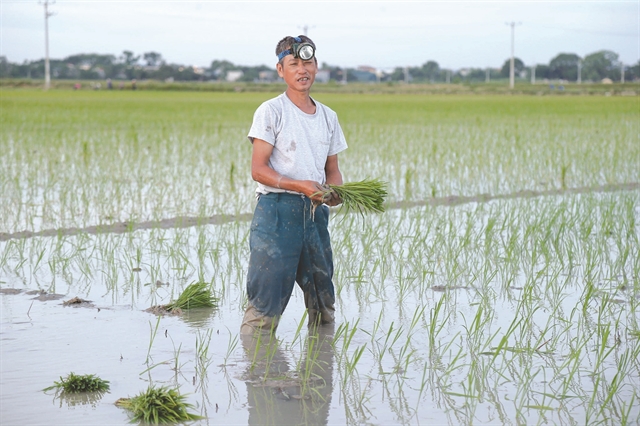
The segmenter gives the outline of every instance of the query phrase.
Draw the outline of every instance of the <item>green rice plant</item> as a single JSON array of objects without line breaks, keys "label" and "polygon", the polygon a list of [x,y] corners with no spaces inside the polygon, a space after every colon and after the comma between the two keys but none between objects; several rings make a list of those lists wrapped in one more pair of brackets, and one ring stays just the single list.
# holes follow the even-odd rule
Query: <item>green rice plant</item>
[{"label": "green rice plant", "polygon": [[179,394],[178,389],[171,389],[167,387],[155,387],[151,384],[147,390],[142,392],[136,396],[131,398],[121,398],[116,401],[116,406],[123,408],[131,412],[133,422],[139,422],[149,424],[169,424],[182,423],[202,419],[203,417],[189,412],[194,406],[186,401],[186,396]]},{"label": "green rice plant", "polygon": [[49,391],[54,389],[61,390],[66,393],[100,392],[107,392],[110,388],[109,381],[104,380],[92,374],[86,375],[77,375],[72,372],[65,378],[60,377],[60,381],[55,381],[53,385],[42,390],[45,391]]},{"label": "green rice plant", "polygon": [[300,394],[303,399],[314,394],[324,401],[323,395],[312,385],[315,378],[322,380],[322,377],[315,372],[322,369],[318,362],[318,358],[320,353],[319,344],[320,336],[313,334],[309,334],[306,339],[305,349],[300,354],[297,367],[300,383]]},{"label": "green rice plant", "polygon": [[[223,365],[226,366],[228,363],[229,359],[235,350],[238,344],[239,340],[239,338],[237,334],[233,334],[228,328],[229,334],[229,340],[227,350],[224,359]],[[209,342],[207,345],[207,349],[209,347],[208,346]],[[209,340],[210,342],[210,338],[209,336]]]},{"label": "green rice plant", "polygon": [[156,322],[155,329],[152,325],[151,322],[149,322],[151,334],[150,335],[150,340],[148,348],[147,356],[144,364],[148,364],[151,358],[150,352],[152,347],[159,328],[161,318],[159,315]]},{"label": "green rice plant", "polygon": [[217,306],[218,300],[213,294],[207,283],[203,282],[189,284],[175,301],[164,306],[165,309],[170,312],[179,312],[183,310],[198,308],[211,308]]},{"label": "green rice plant", "polygon": [[319,192],[315,194],[323,194],[325,197],[334,191],[342,200],[342,207],[348,214],[352,209],[363,215],[365,213],[380,213],[385,211],[385,200],[387,196],[387,183],[377,179],[367,179],[357,182],[350,182],[339,185],[327,185],[328,189]]}]

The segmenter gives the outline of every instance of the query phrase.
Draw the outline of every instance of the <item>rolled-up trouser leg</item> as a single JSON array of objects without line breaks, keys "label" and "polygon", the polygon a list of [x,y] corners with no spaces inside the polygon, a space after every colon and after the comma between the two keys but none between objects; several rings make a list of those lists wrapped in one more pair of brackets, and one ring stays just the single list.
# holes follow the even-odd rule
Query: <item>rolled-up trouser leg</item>
[{"label": "rolled-up trouser leg", "polygon": [[315,210],[314,218],[305,228],[305,244],[303,245],[297,272],[296,279],[303,291],[308,314],[309,325],[329,324],[334,322],[335,316],[335,299],[334,286],[332,281],[333,271],[332,251],[328,229],[329,208],[323,204]]},{"label": "rolled-up trouser leg", "polygon": [[264,332],[275,330],[279,319],[288,304],[295,282],[297,268],[304,240],[304,200],[300,195],[272,193],[260,196],[255,210],[250,232],[250,247],[251,251],[247,276],[247,285],[248,305],[241,329],[241,334],[251,334],[257,331]]},{"label": "rolled-up trouser leg", "polygon": [[296,280],[303,290],[310,323],[330,323],[334,322],[335,300],[334,289],[332,281],[333,271],[332,254],[328,229],[329,208],[321,205],[315,210],[315,214],[311,214],[311,202],[307,197],[291,194],[269,194],[260,196],[251,226],[250,241],[251,252],[247,277],[248,304],[241,329],[242,334],[274,331],[288,303]]}]

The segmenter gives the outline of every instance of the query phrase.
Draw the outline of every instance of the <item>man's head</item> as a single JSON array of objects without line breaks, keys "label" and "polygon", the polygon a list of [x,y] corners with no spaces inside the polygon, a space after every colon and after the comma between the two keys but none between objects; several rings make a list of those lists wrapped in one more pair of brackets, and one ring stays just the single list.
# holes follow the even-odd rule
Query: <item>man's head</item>
[{"label": "man's head", "polygon": [[[282,65],[284,58],[289,55],[293,55],[295,57],[306,59],[305,54],[312,53],[312,57],[316,63],[315,54],[316,47],[314,42],[308,37],[304,35],[300,35],[296,37],[287,36],[279,41],[276,47],[276,55],[278,58],[278,63]],[[305,45],[310,45],[311,49]]]},{"label": "man's head", "polygon": [[278,62],[276,66],[279,76],[283,78],[291,90],[308,91],[313,83],[317,72],[317,60],[315,56],[315,45],[311,39],[303,35],[296,37],[288,36],[284,38],[277,44],[276,51],[278,58]]}]

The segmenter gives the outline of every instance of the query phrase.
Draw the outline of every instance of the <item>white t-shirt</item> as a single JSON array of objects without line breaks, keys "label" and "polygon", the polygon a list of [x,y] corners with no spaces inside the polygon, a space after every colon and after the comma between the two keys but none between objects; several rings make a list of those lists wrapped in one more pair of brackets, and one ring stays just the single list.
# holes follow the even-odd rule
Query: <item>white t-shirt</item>
[{"label": "white t-shirt", "polygon": [[[252,143],[255,137],[275,146],[269,161],[269,166],[279,173],[286,177],[298,180],[312,180],[322,184],[326,182],[325,167],[327,157],[339,153],[348,147],[336,113],[326,106],[315,100],[316,110],[314,114],[308,114],[300,110],[285,93],[265,102],[256,110],[248,136]],[[283,190],[258,183],[256,192],[265,194],[271,192],[286,192]]]}]

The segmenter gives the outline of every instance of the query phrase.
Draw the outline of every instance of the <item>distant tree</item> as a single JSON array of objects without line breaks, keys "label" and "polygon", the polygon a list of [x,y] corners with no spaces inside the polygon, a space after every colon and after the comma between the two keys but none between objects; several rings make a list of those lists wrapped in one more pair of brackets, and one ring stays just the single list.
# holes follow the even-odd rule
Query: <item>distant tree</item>
[{"label": "distant tree", "polygon": [[346,72],[348,81],[353,81],[353,73],[349,70],[336,66],[330,65],[327,63],[322,63],[321,67],[320,69],[329,71],[329,76],[330,80],[339,82],[344,81],[344,76]]},{"label": "distant tree", "polygon": [[632,81],[640,79],[640,59],[635,65],[627,68],[625,74],[625,80]]},{"label": "distant tree", "polygon": [[571,81],[577,81],[578,63],[581,59],[578,55],[570,53],[561,53],[552,59],[549,64],[549,78],[556,79],[561,79]]},{"label": "distant tree", "polygon": [[535,70],[535,74],[536,80],[549,79],[550,77],[550,67],[547,65],[541,64],[536,66]]},{"label": "distant tree", "polygon": [[[518,58],[514,58],[514,73],[516,77],[526,68],[522,60]],[[500,77],[510,78],[510,59],[507,59],[501,68],[500,73]]]},{"label": "distant tree", "polygon": [[423,71],[427,79],[431,80],[429,81],[434,81],[438,79],[441,71],[438,63],[435,61],[429,60],[431,61],[428,61],[424,64],[422,66]]},{"label": "distant tree", "polygon": [[210,71],[213,76],[218,80],[224,80],[228,71],[240,69],[238,67],[229,61],[225,60],[213,60],[210,66]]},{"label": "distant tree", "polygon": [[486,70],[478,68],[471,68],[462,73],[460,72],[458,73],[461,78],[461,80],[470,82],[474,81],[478,82],[479,81],[486,81]]},{"label": "distant tree", "polygon": [[405,77],[404,67],[396,67],[391,73],[389,77],[390,81],[404,81]]},{"label": "distant tree", "polygon": [[409,80],[411,81],[415,81],[419,82],[424,81],[426,80],[426,76],[423,69],[420,67],[408,67],[409,76]]},{"label": "distant tree", "polygon": [[108,66],[114,64],[116,60],[115,56],[108,54],[104,55],[100,54],[78,54],[65,57],[62,62],[78,66],[83,65],[91,67],[98,66]]},{"label": "distant tree", "polygon": [[257,66],[253,67],[243,66],[239,68],[243,71],[243,76],[238,80],[241,81],[252,82],[259,81],[259,76],[260,72],[272,70],[273,68],[263,65],[261,66]]},{"label": "distant tree", "polygon": [[11,69],[12,67],[5,56],[0,56],[0,78],[5,78],[10,76]]},{"label": "distant tree", "polygon": [[128,68],[137,64],[140,58],[140,56],[134,56],[134,53],[131,51],[125,50],[120,57],[121,60]]},{"label": "distant tree", "polygon": [[147,66],[152,67],[159,66],[163,61],[162,56],[160,53],[151,51],[152,52],[147,52],[143,54],[143,58],[146,63]]},{"label": "distant tree", "polygon": [[618,77],[619,79],[621,65],[618,59],[618,54],[608,50],[602,50],[588,55],[584,58],[582,70],[582,77],[584,80],[599,81],[606,77],[611,78]]}]

